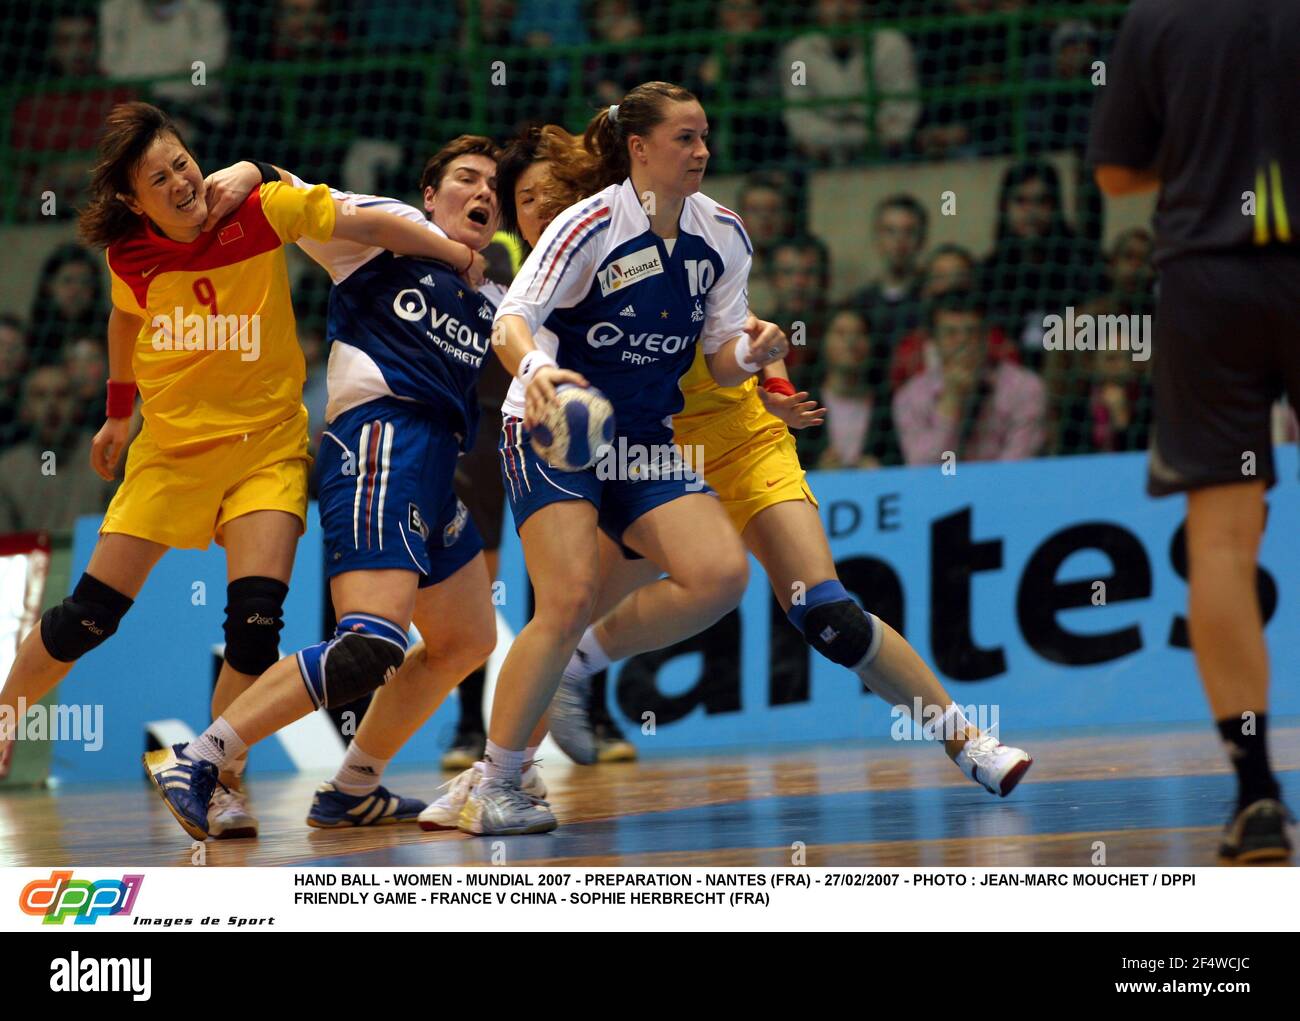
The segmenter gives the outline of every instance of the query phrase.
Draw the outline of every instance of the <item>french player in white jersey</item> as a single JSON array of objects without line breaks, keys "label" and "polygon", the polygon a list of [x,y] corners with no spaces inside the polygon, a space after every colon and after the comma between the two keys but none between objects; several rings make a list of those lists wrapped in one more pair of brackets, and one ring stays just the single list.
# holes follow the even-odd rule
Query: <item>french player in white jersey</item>
[{"label": "french player in white jersey", "polygon": [[[508,494],[536,597],[536,613],[512,644],[498,679],[484,760],[457,823],[464,832],[485,834],[543,832],[557,825],[547,805],[521,787],[521,772],[560,677],[590,617],[598,588],[598,529],[629,551],[654,562],[667,576],[637,593],[646,650],[661,645],[660,634],[680,631],[688,617],[705,627],[736,606],[747,582],[746,554],[716,498],[671,454],[644,466],[562,473],[540,460],[527,441],[527,429],[541,418],[559,384],[596,385],[608,396],[615,409],[617,448],[672,449],[671,417],[681,406],[680,380],[701,344],[714,378],[723,385],[739,385],[789,349],[779,328],[767,323],[747,333],[750,245],[738,218],[699,192],[708,154],[705,111],[689,90],[655,81],[631,90],[619,105],[598,113],[586,136],[598,148],[602,190],[556,217],[527,260],[497,312],[494,343],[519,382],[504,408],[502,455]],[[543,327],[556,337],[553,351],[540,345]]]},{"label": "french player in white jersey", "polygon": [[[401,258],[377,248],[345,243],[302,246],[331,275],[327,426],[318,465],[326,569],[340,625],[334,637],[280,660],[223,711],[211,727],[185,748],[184,761],[203,760],[223,769],[247,747],[322,705],[343,705],[377,692],[334,779],[317,789],[307,822],[328,828],[414,821],[425,802],[395,796],[379,784],[388,762],[465,675],[483,662],[495,644],[495,620],[481,540],[451,485],[458,455],[471,440],[477,421],[476,381],[489,351],[493,303],[457,276],[476,269],[496,227],[495,144],[480,136],[461,136],[434,155],[420,179],[427,213],[389,198],[335,193],[344,208],[376,209],[423,225],[444,240],[439,261]],[[208,810],[208,830],[229,824],[238,809],[250,821],[245,804],[206,803],[199,783],[182,792],[168,774],[164,797],[185,794]],[[196,837],[202,829],[197,810],[176,814],[188,831]],[[408,654],[407,631],[413,620],[424,641]]]}]

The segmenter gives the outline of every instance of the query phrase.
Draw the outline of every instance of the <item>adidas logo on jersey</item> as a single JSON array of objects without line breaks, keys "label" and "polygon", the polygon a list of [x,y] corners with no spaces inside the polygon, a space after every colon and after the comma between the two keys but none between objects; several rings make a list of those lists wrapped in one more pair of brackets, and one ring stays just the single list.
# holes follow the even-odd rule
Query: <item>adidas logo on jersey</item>
[{"label": "adidas logo on jersey", "polygon": [[420,284],[432,287],[435,286],[434,281],[431,274],[426,274],[419,282]]},{"label": "adidas logo on jersey", "polygon": [[636,315],[635,311],[632,305],[630,304],[622,309],[619,314],[620,316],[629,317],[635,317]]}]

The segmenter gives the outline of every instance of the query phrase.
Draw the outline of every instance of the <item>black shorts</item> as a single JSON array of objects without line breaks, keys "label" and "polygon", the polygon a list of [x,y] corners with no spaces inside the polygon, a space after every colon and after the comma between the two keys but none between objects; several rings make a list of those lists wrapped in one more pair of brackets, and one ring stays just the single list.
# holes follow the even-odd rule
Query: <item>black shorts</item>
[{"label": "black shorts", "polygon": [[1285,392],[1294,406],[1300,408],[1300,253],[1270,249],[1237,253],[1198,253],[1174,259],[1161,268],[1154,326],[1154,432],[1149,451],[1147,493],[1160,496],[1215,485],[1260,479],[1271,487],[1276,480],[1272,451],[1271,408]]},{"label": "black shorts", "polygon": [[458,461],[454,479],[454,487],[459,497],[468,509],[486,550],[497,550],[500,545],[504,518],[505,494],[497,448],[500,414],[499,408],[482,407],[480,411],[480,420],[474,445]]}]

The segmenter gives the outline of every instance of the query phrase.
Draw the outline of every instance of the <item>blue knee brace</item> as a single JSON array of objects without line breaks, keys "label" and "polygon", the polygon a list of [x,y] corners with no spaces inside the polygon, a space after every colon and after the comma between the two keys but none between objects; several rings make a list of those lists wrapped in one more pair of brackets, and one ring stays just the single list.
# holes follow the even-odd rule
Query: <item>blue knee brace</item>
[{"label": "blue knee brace", "polygon": [[329,640],[307,648],[296,654],[304,684],[317,708],[346,705],[378,689],[394,674],[403,661],[408,645],[407,632],[390,621],[366,614],[348,614],[339,620],[335,635]]},{"label": "blue knee brace", "polygon": [[818,584],[808,591],[803,604],[791,606],[787,618],[800,631],[811,646],[831,661],[853,669],[870,660],[878,649],[882,631],[875,617],[861,609],[836,578]]}]

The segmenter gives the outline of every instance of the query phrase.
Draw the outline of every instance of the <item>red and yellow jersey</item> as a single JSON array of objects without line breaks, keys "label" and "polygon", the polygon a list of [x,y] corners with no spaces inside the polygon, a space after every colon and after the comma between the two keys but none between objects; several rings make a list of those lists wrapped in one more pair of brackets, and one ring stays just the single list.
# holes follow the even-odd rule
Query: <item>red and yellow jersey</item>
[{"label": "red and yellow jersey", "polygon": [[112,300],[117,309],[145,320],[134,349],[133,362],[145,423],[160,450],[268,428],[293,416],[300,407],[306,366],[297,338],[283,246],[305,236],[324,242],[332,236],[335,224],[334,204],[327,185],[300,189],[279,182],[260,185],[237,210],[189,244],[160,235],[142,216],[137,230],[105,252],[112,281]]},{"label": "red and yellow jersey", "polygon": [[690,368],[680,381],[680,387],[685,399],[683,409],[673,417],[674,429],[683,432],[693,431],[705,425],[708,418],[733,409],[752,398],[757,386],[756,377],[751,377],[739,386],[723,387],[716,383],[709,370],[702,347],[698,344],[696,355]]}]

